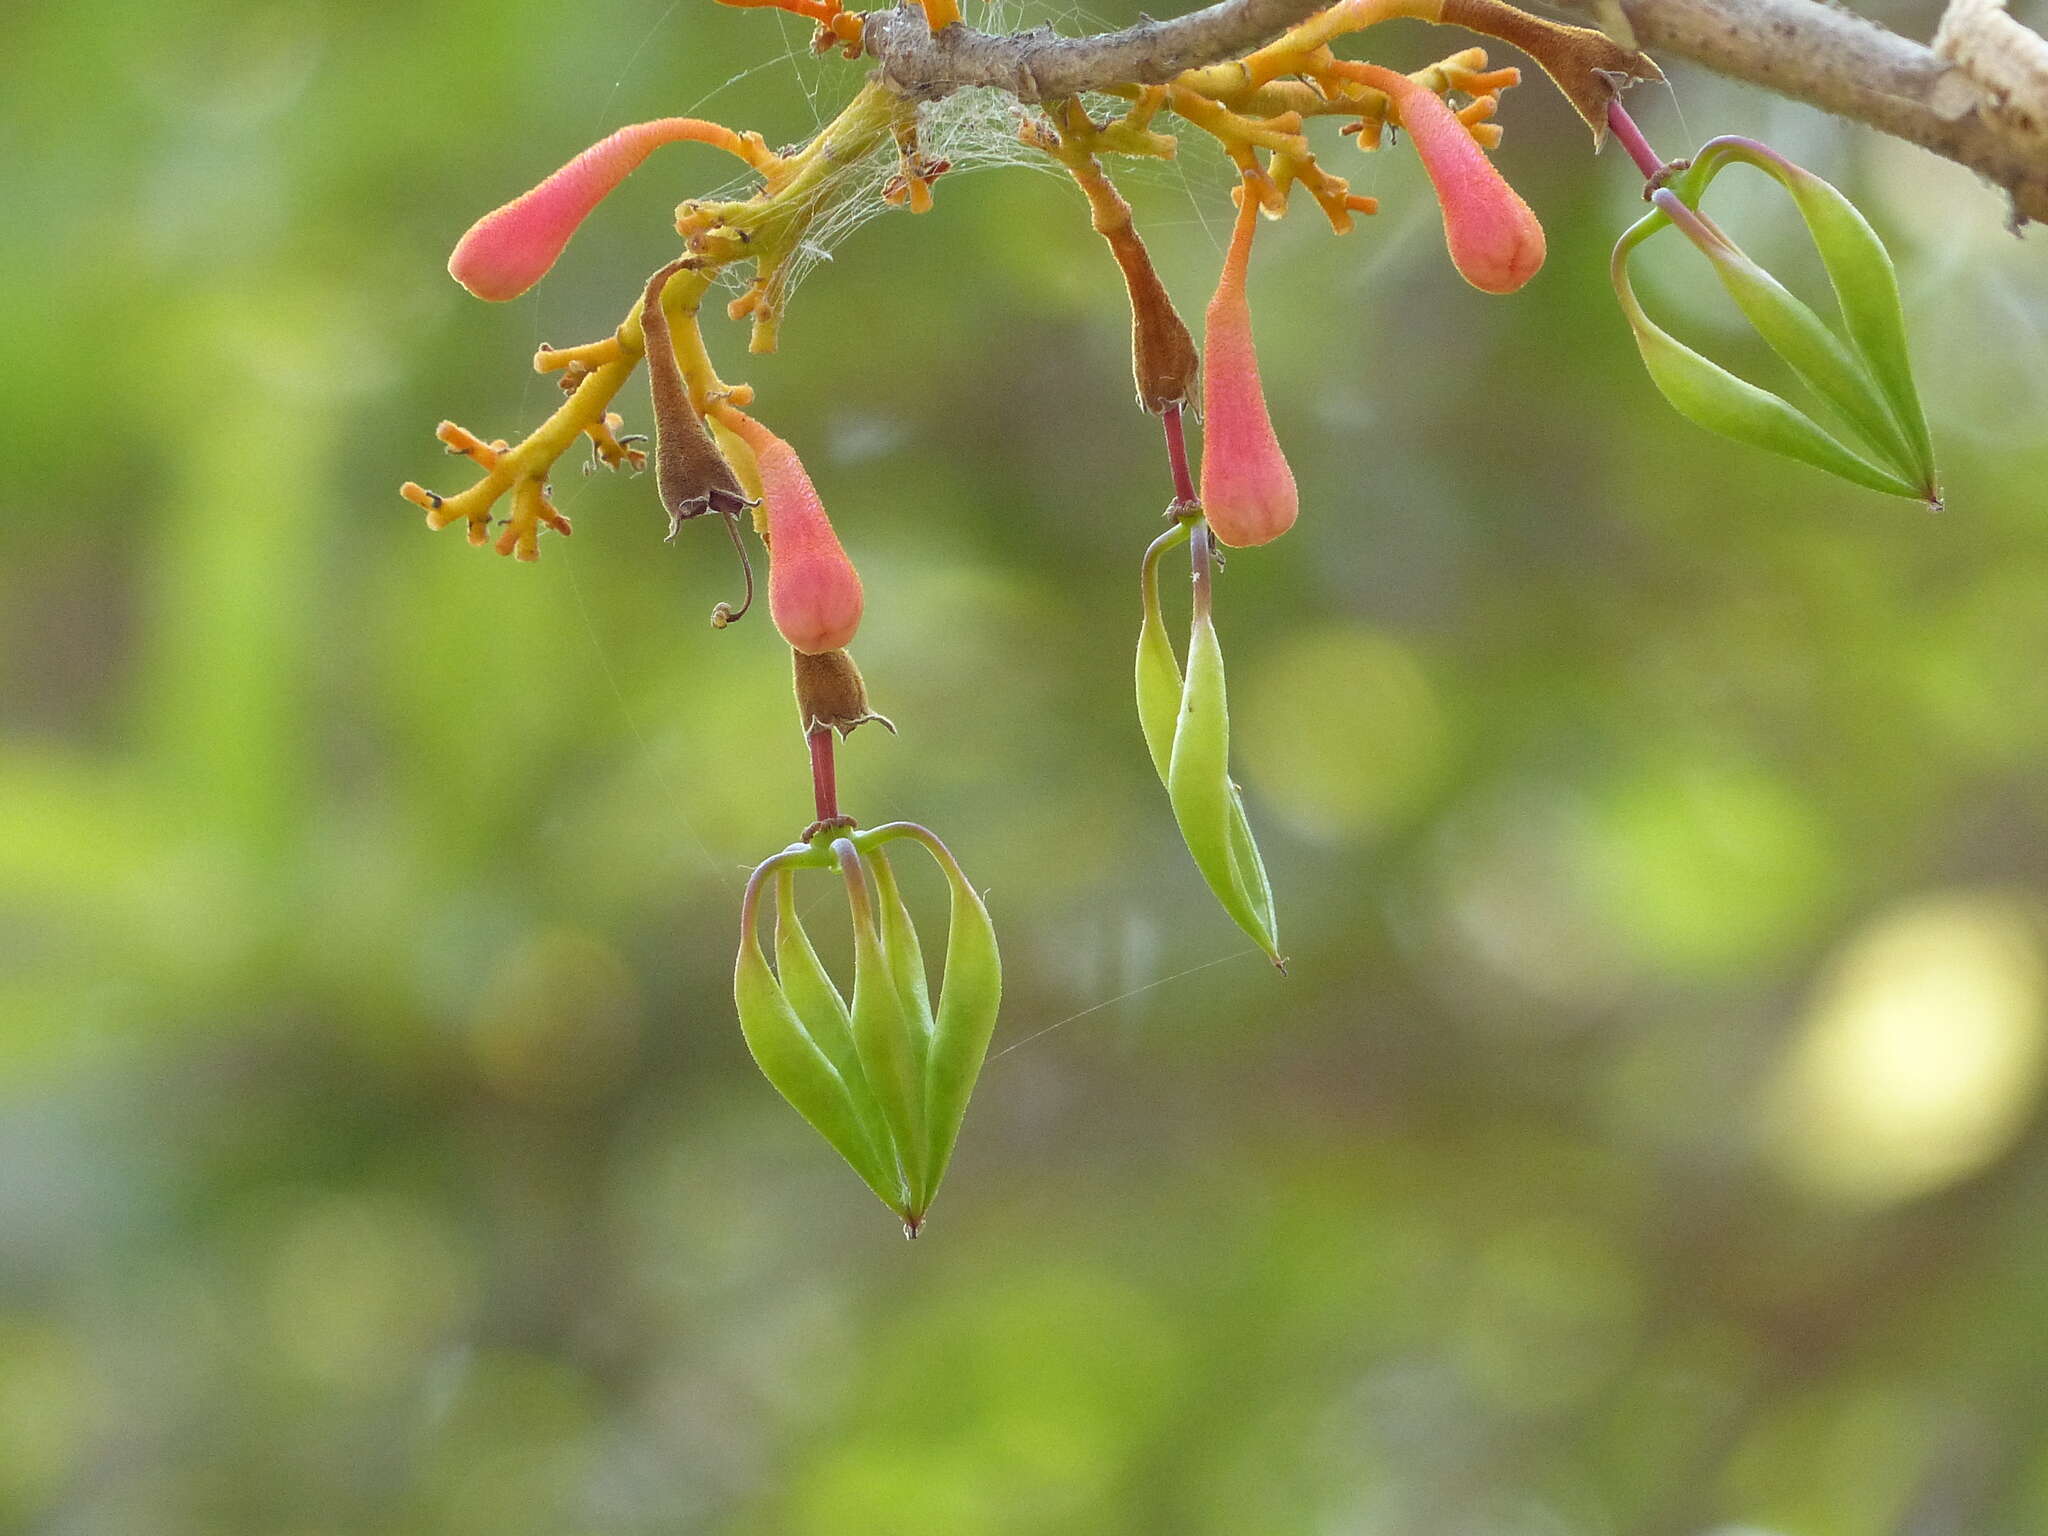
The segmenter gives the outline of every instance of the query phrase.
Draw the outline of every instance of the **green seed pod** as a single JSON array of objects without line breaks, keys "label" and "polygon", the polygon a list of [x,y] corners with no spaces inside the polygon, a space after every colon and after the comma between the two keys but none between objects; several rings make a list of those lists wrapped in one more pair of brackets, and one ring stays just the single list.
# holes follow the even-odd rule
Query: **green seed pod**
[{"label": "green seed pod", "polygon": [[1913,377],[1895,268],[1880,238],[1854,204],[1833,185],[1757,142],[1733,136],[1714,140],[1703,148],[1686,180],[1702,189],[1726,162],[1737,161],[1765,171],[1789,192],[1805,221],[1830,280],[1848,336],[1887,403],[1908,444],[1913,471],[1931,501],[1938,501],[1931,435]]},{"label": "green seed pod", "polygon": [[1185,679],[1167,636],[1159,601],[1157,567],[1162,554],[1193,535],[1197,571],[1207,571],[1210,532],[1200,520],[1179,523],[1148,547],[1141,569],[1142,616],[1136,666],[1136,689],[1141,728],[1155,767],[1167,789],[1181,835],[1206,883],[1230,917],[1281,967],[1271,887],[1228,765],[1229,727],[1223,662],[1206,595],[1206,579],[1198,582]]},{"label": "green seed pod", "polygon": [[920,940],[888,859],[879,845],[870,847],[865,856],[878,899],[881,940],[899,996],[911,1024],[916,1055],[922,1060],[932,1032],[933,1022],[926,970]]},{"label": "green seed pod", "polygon": [[1174,731],[1179,712],[1183,682],[1179,665],[1166,629],[1159,601],[1158,566],[1161,556],[1187,539],[1189,524],[1181,520],[1148,547],[1141,568],[1142,617],[1136,664],[1136,690],[1141,729],[1162,786],[1168,782]]},{"label": "green seed pod", "polygon": [[[1925,418],[1912,379],[1895,276],[1888,256],[1865,220],[1837,190],[1754,141],[1731,137],[1711,141],[1686,170],[1649,194],[1657,209],[1625,234],[1615,250],[1611,275],[1651,377],[1676,409],[1707,429],[1801,460],[1868,488],[1941,505]],[[1841,417],[1870,450],[1870,458],[1856,451],[1784,399],[1736,377],[1670,337],[1647,319],[1628,282],[1625,263],[1637,245],[1667,224],[1675,225],[1708,257],[1725,287],[1762,338]],[[1732,162],[1752,165],[1772,176],[1792,195],[1827,270],[1848,341],[1744,254],[1696,206],[1714,176]]]},{"label": "green seed pod", "polygon": [[[771,1082],[847,1160],[916,1236],[945,1171],[995,1024],[1001,997],[1000,961],[987,911],[944,844],[920,825],[896,823],[835,839],[830,848],[799,845],[763,864],[749,883],[734,993],[749,1046]],[[920,843],[940,866],[950,889],[949,930],[936,1014],[931,1006],[922,945],[883,845],[903,838]],[[851,1008],[816,954],[797,916],[793,873],[800,868],[836,869],[844,883],[853,919],[854,969]],[[776,877],[776,963],[771,972],[754,930],[763,880]]]},{"label": "green seed pod", "polygon": [[1884,398],[1860,361],[1808,306],[1800,301],[1723,235],[1719,229],[1665,188],[1653,193],[1653,202],[1708,257],[1723,285],[1763,340],[1818,394],[1839,411],[1884,464],[1909,475],[1913,466],[1911,449]]},{"label": "green seed pod", "polygon": [[1670,221],[1662,211],[1652,213],[1630,229],[1616,246],[1610,271],[1618,297],[1652,381],[1675,409],[1706,430],[1802,461],[1866,488],[1915,499],[1923,493],[1903,478],[1863,459],[1779,396],[1743,380],[1683,344],[1649,320],[1628,281],[1626,263],[1636,245]]},{"label": "green seed pod", "polygon": [[900,1211],[906,1207],[906,1192],[895,1167],[870,1136],[855,1096],[866,1094],[866,1085],[850,1086],[809,1033],[767,961],[754,927],[761,880],[778,865],[773,859],[754,872],[743,906],[743,929],[734,982],[735,1003],[748,1049],[771,1084],[834,1148],[887,1205]]},{"label": "green seed pod", "polygon": [[914,1226],[930,1202],[924,1092],[924,1033],[913,1020],[903,1000],[891,958],[884,949],[863,858],[852,840],[841,836],[832,843],[832,854],[845,881],[852,913],[855,954],[851,1026],[862,1067],[893,1142],[910,1191],[910,1212],[905,1218]]},{"label": "green seed pod", "polygon": [[899,1212],[908,1208],[908,1186],[897,1166],[894,1146],[865,1076],[852,1033],[851,1016],[845,1000],[823,966],[799,920],[795,906],[794,871],[786,867],[777,873],[775,971],[784,993],[806,1031],[846,1084],[854,1112],[879,1167],[895,1171],[895,1194],[886,1201]]},{"label": "green seed pod", "polygon": [[1184,841],[1222,907],[1275,963],[1279,963],[1269,884],[1245,819],[1239,794],[1228,773],[1228,714],[1222,654],[1210,615],[1197,613],[1191,633],[1186,681],[1176,726],[1168,782],[1169,795]]},{"label": "green seed pod", "polygon": [[937,1015],[933,1025],[926,1069],[926,1102],[930,1157],[927,1199],[935,1193],[945,1173],[996,1023],[1001,997],[1001,966],[993,926],[983,903],[944,844],[921,829],[906,829],[905,834],[921,842],[939,865],[949,886],[950,910],[946,957]]}]

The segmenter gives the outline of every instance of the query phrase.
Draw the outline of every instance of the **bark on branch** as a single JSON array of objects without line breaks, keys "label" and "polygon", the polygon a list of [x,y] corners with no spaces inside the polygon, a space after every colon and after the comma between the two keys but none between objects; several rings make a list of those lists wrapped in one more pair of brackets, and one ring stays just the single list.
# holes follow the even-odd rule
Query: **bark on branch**
[{"label": "bark on branch", "polygon": [[1004,90],[1028,102],[1056,99],[1118,83],[1160,84],[1185,71],[1236,57],[1261,46],[1329,4],[1331,0],[1224,0],[1167,22],[1146,21],[1122,31],[1076,38],[1062,37],[1043,27],[1019,34],[991,35],[959,24],[933,36],[915,4],[867,14],[864,48],[880,62],[882,78],[903,94],[919,99],[941,96],[960,88],[979,86]]},{"label": "bark on branch", "polygon": [[[1810,0],[1619,0],[1643,47],[1654,55],[1681,57],[1915,143],[1975,171],[2010,194],[2014,229],[2029,219],[2048,220],[2048,43],[2004,14],[2002,0],[1953,0],[1932,47],[1914,42],[1848,10]],[[1555,8],[1584,17],[1597,14],[1600,0],[1546,0]]]},{"label": "bark on branch", "polygon": [[[1974,170],[2009,194],[2014,228],[2033,218],[2048,221],[2048,43],[2006,15],[2002,0],[1954,0],[1932,47],[1914,42],[1844,9],[1815,0],[1618,0],[1641,46],[1814,105],[1916,144]],[[934,37],[916,6],[868,13],[865,44],[886,83],[913,99],[931,99],[968,86],[992,87],[1030,102],[1067,96],[1121,82],[1161,83],[1180,73],[1247,53],[1324,7],[1318,0],[1223,0],[1182,17],[1089,37],[1065,38],[1044,29],[997,37],[959,24]],[[1597,21],[1615,0],[1545,0],[1557,9]]]}]

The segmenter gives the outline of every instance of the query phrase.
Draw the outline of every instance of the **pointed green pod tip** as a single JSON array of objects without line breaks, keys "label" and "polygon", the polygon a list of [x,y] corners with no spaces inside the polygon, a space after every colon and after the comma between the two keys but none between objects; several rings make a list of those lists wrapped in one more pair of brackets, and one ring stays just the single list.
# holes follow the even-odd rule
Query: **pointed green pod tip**
[{"label": "pointed green pod tip", "polygon": [[[1911,374],[1895,272],[1873,230],[1839,190],[1754,141],[1726,137],[1710,142],[1684,172],[1650,194],[1656,210],[1625,233],[1615,249],[1610,273],[1643,360],[1660,392],[1682,414],[1708,430],[1812,465],[1865,488],[1941,506],[1928,429]],[[1846,425],[1862,447],[1860,452],[1779,395],[1743,380],[1681,343],[1650,321],[1628,282],[1627,261],[1636,247],[1666,225],[1675,226],[1707,256],[1717,276],[1760,336]],[[1841,314],[1841,335],[1761,268],[1696,207],[1713,176],[1732,163],[1750,164],[1773,176],[1793,197],[1821,256]]]},{"label": "pointed green pod tip", "polygon": [[[986,908],[943,843],[924,827],[896,823],[815,845],[795,845],[757,868],[745,895],[733,993],[744,1036],[764,1075],[901,1219],[907,1236],[917,1236],[948,1163],[996,1021],[1001,995],[1000,961]],[[948,939],[935,1009],[913,915],[883,846],[898,839],[918,842],[935,858],[951,892]],[[850,1004],[821,961],[799,921],[794,875],[805,868],[837,873],[847,896],[853,928],[853,984]],[[759,907],[770,879],[775,885],[775,958],[772,967],[758,936]]]}]

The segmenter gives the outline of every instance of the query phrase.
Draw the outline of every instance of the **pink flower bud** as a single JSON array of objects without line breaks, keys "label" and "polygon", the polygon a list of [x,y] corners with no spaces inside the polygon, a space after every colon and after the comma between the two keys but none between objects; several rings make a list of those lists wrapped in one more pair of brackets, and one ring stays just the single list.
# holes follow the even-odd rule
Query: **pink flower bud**
[{"label": "pink flower bud", "polygon": [[773,622],[790,645],[800,652],[815,654],[842,649],[854,639],[864,609],[861,581],[829,522],[816,491],[793,448],[760,423],[735,411],[723,418],[755,454],[764,504],[770,560],[770,609]]},{"label": "pink flower bud", "polygon": [[1490,293],[1504,294],[1517,290],[1539,270],[1547,253],[1544,232],[1532,211],[1502,177],[1466,127],[1437,95],[1403,74],[1368,66],[1356,76],[1384,91],[1413,140],[1441,204],[1448,250],[1459,272],[1471,285]]},{"label": "pink flower bud", "polygon": [[447,265],[451,275],[474,295],[493,302],[513,299],[538,282],[553,265],[584,218],[658,146],[687,139],[723,145],[737,136],[721,125],[691,118],[666,118],[623,128],[586,150],[530,191],[477,220],[458,243]]},{"label": "pink flower bud", "polygon": [[1258,211],[1257,199],[1247,187],[1244,192],[1219,285],[1206,311],[1203,380],[1204,437],[1199,497],[1212,530],[1221,542],[1232,547],[1250,547],[1270,542],[1291,528],[1299,511],[1295,481],[1272,428],[1260,381],[1245,286],[1248,257]]}]

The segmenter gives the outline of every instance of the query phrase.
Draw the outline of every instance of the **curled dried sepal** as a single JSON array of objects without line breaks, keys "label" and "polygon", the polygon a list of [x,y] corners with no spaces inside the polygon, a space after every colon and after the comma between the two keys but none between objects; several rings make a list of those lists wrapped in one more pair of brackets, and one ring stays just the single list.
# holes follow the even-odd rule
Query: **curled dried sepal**
[{"label": "curled dried sepal", "polygon": [[[1752,141],[1725,138],[1711,142],[1687,171],[1650,194],[1655,209],[1624,234],[1610,262],[1616,292],[1653,382],[1679,412],[1709,431],[1794,458],[1866,488],[1941,505],[1929,436],[1906,354],[1903,320],[1890,260],[1860,214],[1835,189]],[[1644,239],[1673,224],[1709,258],[1724,286],[1767,344],[1846,421],[1869,455],[1852,447],[1782,397],[1736,376],[1672,337],[1648,318],[1628,278],[1627,261]],[[1806,220],[1836,293],[1847,341],[1747,256],[1694,206],[1713,176],[1734,160],[1759,166],[1788,187]]]},{"label": "curled dried sepal", "polygon": [[752,452],[764,506],[770,557],[770,611],[777,628],[794,649],[813,654],[846,648],[857,634],[864,598],[859,577],[831,525],[815,489],[794,449],[762,424],[738,411],[725,411],[720,417]]},{"label": "curled dried sepal", "polygon": [[1501,295],[1517,290],[1539,271],[1546,254],[1545,234],[1531,209],[1501,176],[1460,118],[1434,93],[1406,75],[1374,66],[1353,66],[1354,75],[1386,93],[1399,124],[1409,132],[1440,202],[1448,250],[1460,274],[1473,286]]},{"label": "curled dried sepal", "polygon": [[[1206,546],[1209,531],[1199,521],[1179,523],[1148,547],[1141,571],[1142,618],[1136,665],[1136,693],[1141,726],[1154,766],[1168,792],[1179,830],[1200,872],[1225,911],[1281,969],[1271,887],[1236,786],[1229,776],[1229,722],[1223,662],[1206,594],[1210,553]],[[1167,636],[1159,600],[1157,563],[1168,550],[1193,539],[1197,588],[1185,679]]]},{"label": "curled dried sepal", "polygon": [[[762,865],[748,885],[735,987],[744,1033],[765,1075],[854,1168],[915,1236],[943,1177],[1000,1008],[1000,961],[987,911],[944,844],[922,826],[894,823],[787,850]],[[936,1009],[932,1006],[921,944],[884,846],[903,840],[919,842],[939,865],[951,892],[948,937]],[[854,916],[854,976],[851,1007],[816,955],[798,917],[793,875],[804,868],[839,872]],[[755,932],[760,890],[771,873],[777,880],[776,961],[770,969]]]},{"label": "curled dried sepal", "polygon": [[1248,256],[1258,213],[1258,201],[1249,188],[1242,189],[1233,235],[1218,286],[1206,312],[1203,379],[1204,431],[1199,498],[1219,541],[1233,547],[1251,547],[1269,542],[1289,530],[1298,516],[1298,491],[1272,426],[1259,374],[1246,289]]},{"label": "curled dried sepal", "polygon": [[477,220],[458,242],[447,265],[451,276],[478,297],[496,302],[515,298],[539,281],[550,269],[584,218],[658,146],[679,141],[705,142],[729,151],[761,170],[773,165],[776,158],[757,134],[738,134],[720,124],[680,117],[629,125],[590,147],[526,193]]},{"label": "curled dried sepal", "polygon": [[795,692],[801,728],[806,735],[815,730],[830,728],[844,738],[863,723],[880,723],[894,735],[895,727],[889,719],[871,710],[862,674],[848,652],[839,650],[814,654],[792,650]]}]

